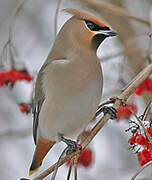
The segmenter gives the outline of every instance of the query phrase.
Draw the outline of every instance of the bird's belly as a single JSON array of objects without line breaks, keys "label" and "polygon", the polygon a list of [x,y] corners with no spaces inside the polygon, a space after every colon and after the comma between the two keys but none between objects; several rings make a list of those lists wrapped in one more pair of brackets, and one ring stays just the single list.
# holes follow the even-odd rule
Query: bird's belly
[{"label": "bird's belly", "polygon": [[40,114],[40,125],[39,127],[40,135],[45,138],[51,140],[58,140],[58,134],[60,133],[64,135],[65,137],[70,138],[76,138],[79,134],[88,124],[92,119],[94,116],[98,106],[100,102],[102,90],[102,80],[101,80],[96,81],[92,82],[89,87],[82,92],[79,92],[78,94],[67,96],[59,95],[53,96],[56,98],[48,99],[46,100],[43,105]]}]

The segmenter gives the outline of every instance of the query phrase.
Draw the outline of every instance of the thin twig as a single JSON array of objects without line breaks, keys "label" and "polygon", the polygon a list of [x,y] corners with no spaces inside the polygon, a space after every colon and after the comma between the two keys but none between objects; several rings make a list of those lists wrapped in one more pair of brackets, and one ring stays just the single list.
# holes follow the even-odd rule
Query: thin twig
[{"label": "thin twig", "polygon": [[[145,80],[149,77],[152,72],[152,64],[149,65],[140,72],[131,82],[132,83],[128,83],[128,84],[125,88],[125,89],[120,96],[120,98],[122,97],[126,97],[127,100],[128,98],[132,93],[133,95],[133,93],[138,86]],[[128,91],[128,87],[130,90],[130,91]],[[131,90],[133,92],[130,92]]]},{"label": "thin twig", "polygon": [[151,165],[152,165],[152,161],[149,162],[145,164],[145,165],[138,169],[134,176],[130,179],[132,180],[136,180],[134,179],[147,167]]},{"label": "thin twig", "polygon": [[68,147],[66,147],[61,154],[56,164],[56,166],[53,173],[51,180],[55,180],[55,179],[59,165],[59,164],[61,160],[61,159],[64,155],[68,149]]},{"label": "thin twig", "polygon": [[[142,72],[138,74],[132,83],[126,88],[124,92],[121,93],[119,97],[116,101],[114,105],[114,106],[117,110],[121,105],[121,100],[119,99],[126,100],[130,97],[129,96],[133,94],[135,90],[152,72],[152,64],[150,64],[145,69],[144,68]],[[100,131],[110,118],[110,116],[111,115],[107,114],[103,116],[99,122],[97,122],[97,123],[91,131],[89,135],[84,139],[81,145],[82,146],[82,150],[89,144],[99,131]],[[45,171],[40,174],[40,175],[33,179],[34,180],[41,180],[50,174],[55,169],[56,165],[56,163],[53,165]],[[80,153],[80,149],[77,150],[77,151],[73,153],[62,158],[59,164],[59,166],[63,165],[64,163]]]},{"label": "thin twig", "polygon": [[70,162],[69,170],[68,171],[67,180],[69,180],[71,175],[72,167],[74,159],[73,161],[73,158]]},{"label": "thin twig", "polygon": [[54,26],[54,35],[56,39],[57,32],[58,18],[59,11],[62,1],[63,0],[58,0],[57,5],[56,12],[55,13]]},{"label": "thin twig", "polygon": [[23,7],[24,3],[25,5],[26,0],[22,0],[24,1],[20,3],[15,10],[14,16],[16,16],[14,17],[18,16]]},{"label": "thin twig", "polygon": [[[12,43],[13,34],[13,30],[12,30],[14,22],[15,22],[16,18],[20,12],[23,7],[24,4],[26,0],[23,1],[23,2],[19,4],[15,10],[15,12],[13,14],[11,21],[9,25],[9,30],[8,39],[4,46],[2,50],[1,57],[0,62],[1,60],[0,65],[4,66],[4,61],[7,61],[8,57],[8,53],[7,46],[9,49],[9,53],[10,57],[9,57],[12,64],[13,66],[15,62],[14,61],[13,55],[13,51],[17,54],[15,51],[15,48]],[[6,51],[6,56],[4,55],[5,53]]]},{"label": "thin twig", "polygon": [[8,45],[10,44],[10,40],[8,40],[5,44],[2,50],[0,58],[0,64],[1,68],[4,68],[4,61],[8,60],[7,59],[7,54],[8,56],[7,49]]},{"label": "thin twig", "polygon": [[144,121],[142,120],[147,119],[145,117],[148,112],[149,112],[151,101],[150,101],[145,109],[143,114],[141,115],[140,116],[141,121]]},{"label": "thin twig", "polygon": [[130,106],[126,103],[125,103],[128,108],[132,113],[140,125],[143,129],[146,136],[151,144],[152,146],[152,139],[150,135],[145,127],[143,123],[140,119],[140,118],[137,117],[137,116]]},{"label": "thin twig", "polygon": [[147,106],[143,114],[143,119],[141,120],[146,120],[148,116],[151,109],[151,105],[152,101],[151,99]]},{"label": "thin twig", "polygon": [[[149,43],[147,53],[147,58],[150,64],[151,63],[152,63],[151,55],[152,43],[152,34],[150,34],[149,37]],[[150,19],[149,17],[150,21],[150,30],[152,33],[152,7],[150,10]]]},{"label": "thin twig", "polygon": [[149,43],[147,51],[146,55],[147,53],[147,56],[148,62],[151,63],[152,61],[151,56],[152,42],[152,36],[150,34],[149,36],[150,40],[149,38]]},{"label": "thin twig", "polygon": [[77,155],[74,159],[74,180],[77,180],[77,164],[78,160]]}]

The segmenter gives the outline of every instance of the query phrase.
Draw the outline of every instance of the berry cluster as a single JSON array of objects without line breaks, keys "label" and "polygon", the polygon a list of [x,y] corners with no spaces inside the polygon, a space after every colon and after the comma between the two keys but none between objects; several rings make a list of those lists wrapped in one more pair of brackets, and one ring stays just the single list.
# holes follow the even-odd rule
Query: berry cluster
[{"label": "berry cluster", "polygon": [[[152,145],[148,139],[145,135],[146,134],[142,133],[137,132],[129,139],[129,143],[133,146],[138,146],[140,147],[138,152],[137,153],[138,160],[140,165],[142,166],[146,164],[147,163],[152,160]],[[152,127],[148,127],[147,130],[151,138],[152,138]]]},{"label": "berry cluster", "polygon": [[[140,133],[142,132],[138,130],[140,129],[138,126],[139,129],[133,133],[133,135],[129,140],[130,145],[133,147],[140,147],[139,151],[137,153],[138,160],[140,165],[142,166],[148,162],[152,160],[152,145],[147,138],[144,133]],[[24,81],[31,82],[33,79],[29,74],[27,70],[18,70],[13,67],[10,70],[0,71],[0,87],[8,86],[13,88],[16,82],[20,81]],[[81,166],[88,167],[92,162],[92,150],[88,148],[87,148],[82,151],[82,152],[78,160],[78,165],[83,165]],[[144,82],[140,84],[138,88],[136,89],[135,94],[141,96],[145,91],[151,94],[152,94],[152,77],[148,77]],[[132,114],[128,107],[127,107],[122,106],[118,108],[117,116],[117,120],[119,120],[123,118],[129,118]],[[31,108],[31,104],[20,103],[19,105],[18,103],[21,112],[27,114],[30,112]],[[132,103],[128,103],[128,104],[132,110],[136,113],[137,109],[136,105]],[[152,139],[152,128],[150,125],[147,129],[147,130],[151,137]],[[68,160],[67,165],[71,164]]]},{"label": "berry cluster", "polygon": [[[13,67],[9,70],[6,70],[0,71],[0,87],[8,86],[12,88],[13,88],[16,82],[20,81],[24,81],[31,82],[33,79],[29,74],[27,70],[23,69],[25,70],[18,70]],[[19,103],[19,107],[21,111],[22,112],[28,114],[30,112],[31,106],[32,105],[22,103],[20,105]]]},{"label": "berry cluster", "polygon": [[17,70],[13,68],[7,71],[0,71],[0,87],[2,87],[9,84],[12,88],[17,81],[24,81],[22,80],[27,81],[29,82],[33,80],[33,79],[28,73],[26,70]]}]

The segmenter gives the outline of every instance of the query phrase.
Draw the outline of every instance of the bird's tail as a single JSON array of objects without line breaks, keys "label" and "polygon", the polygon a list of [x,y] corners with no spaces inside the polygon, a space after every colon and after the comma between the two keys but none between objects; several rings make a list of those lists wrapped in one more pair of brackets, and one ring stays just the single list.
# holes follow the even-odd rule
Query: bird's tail
[{"label": "bird's tail", "polygon": [[49,141],[41,137],[39,137],[38,142],[36,146],[35,152],[33,158],[31,166],[29,171],[29,175],[31,175],[35,172],[38,171],[41,165],[44,158],[48,152],[56,142],[54,141]]}]

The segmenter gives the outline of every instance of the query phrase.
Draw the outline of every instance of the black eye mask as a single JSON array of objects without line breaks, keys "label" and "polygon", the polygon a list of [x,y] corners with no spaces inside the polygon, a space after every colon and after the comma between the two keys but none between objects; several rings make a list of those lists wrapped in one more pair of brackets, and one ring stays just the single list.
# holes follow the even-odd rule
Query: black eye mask
[{"label": "black eye mask", "polygon": [[106,30],[104,31],[109,30],[110,30],[110,28],[106,26],[101,27],[101,26],[98,25],[91,21],[85,20],[87,26],[91,31],[95,31]]}]

